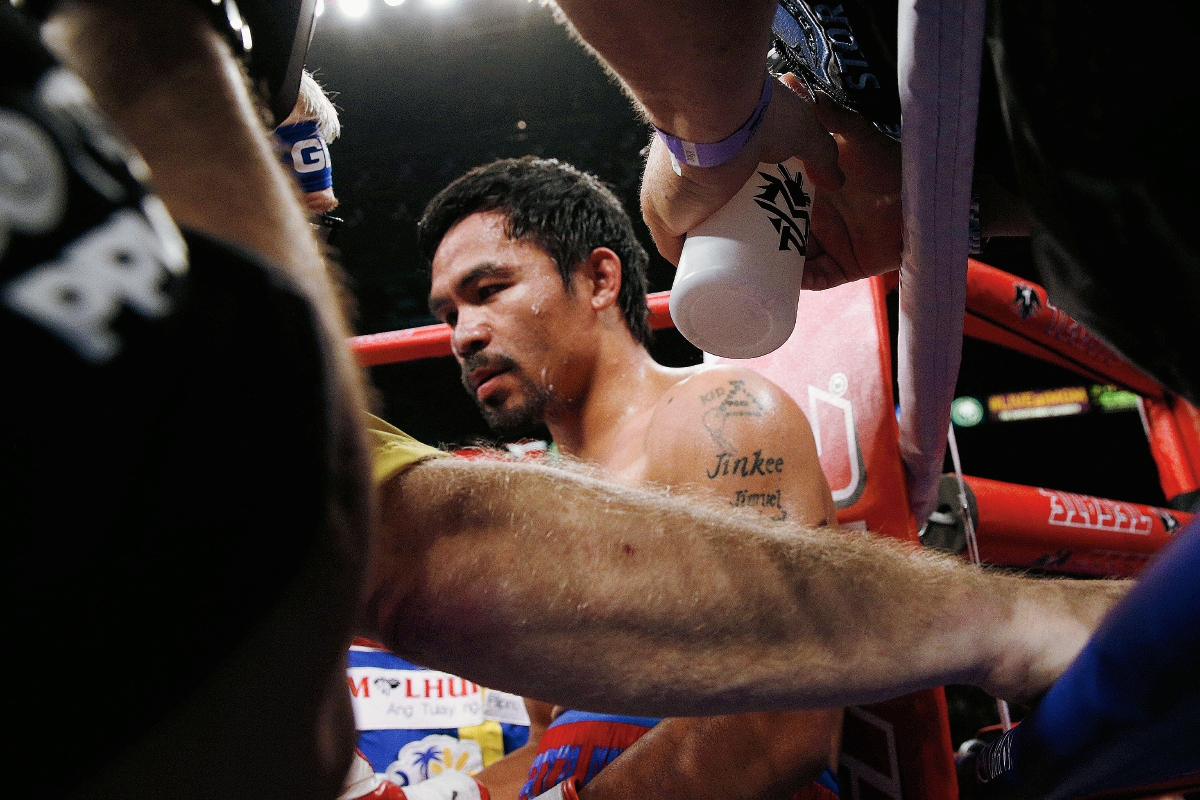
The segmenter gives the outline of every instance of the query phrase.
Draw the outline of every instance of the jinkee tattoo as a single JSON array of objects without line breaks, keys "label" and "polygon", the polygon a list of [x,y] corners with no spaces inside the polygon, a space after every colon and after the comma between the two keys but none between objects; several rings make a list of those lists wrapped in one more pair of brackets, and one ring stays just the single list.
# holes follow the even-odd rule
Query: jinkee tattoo
[{"label": "jinkee tattoo", "polygon": [[756,475],[764,476],[772,474],[782,474],[784,463],[783,457],[762,458],[762,450],[757,450],[750,456],[734,457],[732,453],[722,452],[717,454],[715,466],[706,472],[708,478],[712,480],[732,475],[736,477],[750,477]]}]

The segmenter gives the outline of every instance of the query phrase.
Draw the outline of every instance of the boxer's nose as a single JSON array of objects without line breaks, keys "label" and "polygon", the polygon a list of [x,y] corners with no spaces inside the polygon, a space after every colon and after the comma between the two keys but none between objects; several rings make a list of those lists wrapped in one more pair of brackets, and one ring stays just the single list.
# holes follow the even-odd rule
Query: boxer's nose
[{"label": "boxer's nose", "polygon": [[481,316],[464,309],[460,313],[452,332],[451,339],[451,347],[456,357],[460,360],[465,359],[487,347],[491,340],[491,328]]}]

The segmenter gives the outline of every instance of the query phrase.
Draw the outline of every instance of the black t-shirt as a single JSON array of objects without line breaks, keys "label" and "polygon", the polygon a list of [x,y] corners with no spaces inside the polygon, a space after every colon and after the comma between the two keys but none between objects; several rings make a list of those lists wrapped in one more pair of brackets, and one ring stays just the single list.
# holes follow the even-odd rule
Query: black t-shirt
[{"label": "black t-shirt", "polygon": [[18,669],[5,714],[11,735],[5,749],[9,790],[113,795],[310,794],[338,785],[336,747],[323,753],[315,736],[318,719],[345,718],[341,666],[362,565],[366,515],[366,460],[329,364],[332,347],[305,296],[284,275],[221,243],[193,234],[181,237],[162,205],[144,184],[144,164],[103,121],[78,79],[56,65],[20,16],[0,2],[0,327],[6,382],[0,434],[5,542],[4,627],[9,662]]}]

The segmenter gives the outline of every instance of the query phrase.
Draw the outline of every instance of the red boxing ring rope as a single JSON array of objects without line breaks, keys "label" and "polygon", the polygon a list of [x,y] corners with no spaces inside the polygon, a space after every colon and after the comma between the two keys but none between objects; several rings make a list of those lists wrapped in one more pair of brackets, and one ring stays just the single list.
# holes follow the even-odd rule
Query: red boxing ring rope
[{"label": "red boxing ring rope", "polygon": [[[450,328],[445,323],[354,337],[349,342],[360,366],[367,367],[451,355]],[[660,292],[647,295],[651,327],[655,330],[674,327],[668,308],[669,292]]]},{"label": "red boxing ring rope", "polygon": [[1158,467],[1160,482],[1166,497],[1170,499],[1192,492],[1200,491],[1200,409],[1181,399],[1172,397],[1161,401],[1142,397],[1139,408],[1152,453]]},{"label": "red boxing ring rope", "polygon": [[964,325],[966,335],[998,344],[1058,365],[1101,383],[1111,384],[1143,396],[1161,400],[1165,392],[1158,382],[1127,361],[1067,314],[1053,305],[1042,287],[970,258],[968,262],[967,287],[967,302]]}]

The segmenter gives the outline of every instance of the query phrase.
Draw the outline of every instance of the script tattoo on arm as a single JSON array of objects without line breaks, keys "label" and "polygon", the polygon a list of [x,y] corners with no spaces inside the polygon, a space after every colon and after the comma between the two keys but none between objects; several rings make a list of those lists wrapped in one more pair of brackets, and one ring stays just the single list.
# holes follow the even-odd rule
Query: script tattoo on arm
[{"label": "script tattoo on arm", "polygon": [[764,458],[762,449],[754,451],[752,456],[735,457],[733,453],[723,452],[716,454],[716,465],[706,473],[711,481],[723,476],[750,477],[757,475],[765,477],[770,474],[782,474],[785,460],[781,457],[772,457]]},{"label": "script tattoo on arm", "polygon": [[740,508],[757,508],[764,514],[769,514],[773,509],[776,515],[768,517],[774,521],[782,521],[787,519],[788,513],[786,509],[782,508],[782,491],[779,487],[773,491],[761,492],[752,492],[745,490],[737,490],[734,499],[729,505]]},{"label": "script tattoo on arm", "polygon": [[[699,397],[702,406],[711,406],[703,415],[702,420],[705,429],[719,449],[705,471],[706,477],[711,480],[764,477],[783,474],[784,458],[780,456],[765,456],[762,449],[755,450],[751,455],[739,455],[726,430],[731,420],[741,417],[763,418],[765,413],[762,403],[747,389],[743,380],[729,380],[727,386],[713,388]],[[787,512],[782,506],[782,488],[767,489],[756,486],[750,488],[736,489],[730,505],[741,508],[755,508],[774,520],[781,521],[787,518]]]}]

